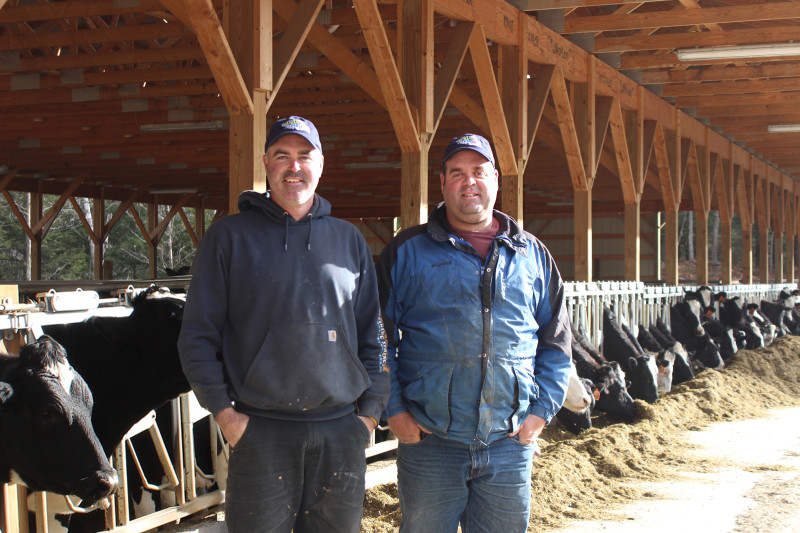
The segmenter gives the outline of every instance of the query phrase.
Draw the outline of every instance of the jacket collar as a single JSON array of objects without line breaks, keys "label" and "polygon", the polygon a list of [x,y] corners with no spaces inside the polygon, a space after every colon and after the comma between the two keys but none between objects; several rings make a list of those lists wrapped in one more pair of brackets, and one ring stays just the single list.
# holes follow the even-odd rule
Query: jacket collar
[{"label": "jacket collar", "polygon": [[[519,225],[513,218],[498,210],[493,210],[493,217],[498,220],[500,226],[497,235],[499,242],[505,244],[516,251],[521,253],[527,256],[527,244],[528,240],[525,233]],[[435,207],[427,224],[429,233],[432,239],[443,242],[451,240],[455,233],[447,221],[445,204],[442,202]]]}]

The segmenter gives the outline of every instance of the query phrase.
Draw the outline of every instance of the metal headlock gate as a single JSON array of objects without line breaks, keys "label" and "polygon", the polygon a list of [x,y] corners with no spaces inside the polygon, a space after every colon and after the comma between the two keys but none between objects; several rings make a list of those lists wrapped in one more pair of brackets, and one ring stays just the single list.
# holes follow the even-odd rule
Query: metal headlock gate
[{"label": "metal headlock gate", "polygon": [[[682,299],[686,291],[696,291],[700,286],[659,286],[647,285],[642,282],[607,281],[603,282],[565,282],[565,294],[569,313],[572,323],[587,333],[592,344],[596,347],[602,346],[603,307],[610,307],[617,316],[617,320],[636,332],[635,327],[639,325],[648,326],[655,323],[658,318],[670,325],[669,307]],[[790,291],[797,288],[797,284],[755,284],[753,285],[719,285],[709,286],[714,293],[725,292],[728,297],[740,296],[745,302],[759,304],[761,300],[777,300],[781,290]]]},{"label": "metal headlock gate", "polygon": [[[228,453],[220,431],[207,411],[201,407],[190,392],[172,401],[172,434],[163,437],[156,423],[156,412],[151,412],[127,433],[111,459],[120,477],[120,489],[105,508],[107,531],[119,533],[140,533],[177,521],[223,502]],[[650,325],[660,318],[669,324],[669,306],[681,299],[687,290],[696,290],[698,286],[649,286],[641,282],[565,282],[565,295],[571,320],[589,334],[594,346],[602,345],[602,322],[604,305],[613,308],[619,320],[633,329],[637,324]],[[132,300],[143,288],[129,287],[112,291],[112,298],[102,298],[94,291],[50,291],[38,294],[35,303],[15,304],[9,297],[0,301],[0,331],[6,341],[21,335],[26,342],[36,337],[42,326],[78,322],[93,316],[128,316],[132,310]],[[67,508],[73,512],[84,513],[93,509],[82,509],[69,497],[40,492],[28,496],[26,488],[12,483],[2,486],[1,530],[5,533],[29,533],[28,511],[34,512],[36,533],[50,533],[50,520],[58,508]],[[128,461],[133,462],[145,488],[171,497],[174,504],[146,515],[132,518],[128,498],[130,483],[127,473]],[[163,481],[156,482],[146,478],[131,438],[147,431],[164,471]],[[761,299],[776,300],[781,290],[791,290],[796,287],[785,284],[711,286],[714,292],[724,291],[730,296],[740,295],[748,302],[759,303]],[[209,417],[211,457],[216,458],[211,472],[204,472],[197,467],[193,426],[204,417]],[[393,438],[376,443],[374,434],[364,454],[369,458],[397,449],[397,440]],[[215,490],[201,494],[196,489],[198,480],[217,484]],[[380,482],[388,482],[385,473]]]}]

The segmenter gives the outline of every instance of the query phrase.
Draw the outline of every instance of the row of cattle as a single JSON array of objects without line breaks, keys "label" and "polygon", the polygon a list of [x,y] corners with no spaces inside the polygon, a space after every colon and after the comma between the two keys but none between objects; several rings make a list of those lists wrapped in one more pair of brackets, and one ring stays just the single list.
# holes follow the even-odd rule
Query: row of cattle
[{"label": "row of cattle", "polygon": [[[154,287],[136,297],[131,315],[126,318],[95,317],[84,322],[44,327],[45,336],[23,348],[19,357],[0,357],[0,476],[0,482],[15,480],[35,490],[77,495],[87,504],[109,496],[117,489],[117,475],[107,460],[129,429],[146,414],[190,389],[181,369],[176,347],[181,323],[184,301]],[[625,420],[636,417],[635,398],[653,403],[673,385],[693,378],[698,368],[722,368],[725,360],[742,347],[750,349],[769,344],[776,335],[800,333],[800,313],[794,308],[795,295],[784,294],[779,302],[762,301],[760,306],[745,305],[739,297],[729,298],[705,288],[688,294],[670,309],[670,328],[662,320],[646,328],[640,326],[635,336],[610,308],[604,311],[602,353],[594,348],[581,328],[574,328],[573,351],[574,372],[565,406],[557,416],[575,434],[590,427],[592,408]],[[71,533],[105,530],[102,513],[73,515],[68,525]]]},{"label": "row of cattle", "polygon": [[566,401],[557,416],[566,429],[576,434],[590,428],[592,411],[596,409],[622,420],[632,420],[636,415],[635,398],[654,404],[659,396],[669,392],[672,386],[693,379],[697,371],[706,368],[721,370],[727,360],[741,349],[754,349],[769,345],[778,335],[800,335],[800,291],[781,292],[778,301],[761,300],[760,304],[746,303],[741,296],[728,297],[725,292],[715,293],[708,287],[702,287],[696,291],[686,291],[683,300],[670,306],[670,326],[660,319],[647,327],[640,325],[635,335],[624,322],[620,322],[612,309],[604,307],[603,316],[601,352],[590,343],[586,332],[573,326],[573,366]]},{"label": "row of cattle", "polygon": [[[18,356],[0,356],[0,457],[0,482],[16,481],[34,490],[76,495],[85,506],[112,495],[117,489],[119,478],[107,460],[131,427],[150,412],[190,389],[179,363],[177,344],[183,312],[184,300],[152,286],[135,298],[131,314],[124,318],[94,317],[84,322],[43,327],[45,335],[23,347]],[[105,530],[104,515],[99,512],[73,515],[69,523],[70,533]]]}]

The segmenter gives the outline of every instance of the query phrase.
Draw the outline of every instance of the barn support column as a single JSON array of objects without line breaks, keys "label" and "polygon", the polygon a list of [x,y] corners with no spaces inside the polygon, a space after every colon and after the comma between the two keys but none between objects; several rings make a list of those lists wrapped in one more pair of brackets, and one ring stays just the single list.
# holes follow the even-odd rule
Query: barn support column
[{"label": "barn support column", "polygon": [[784,234],[777,228],[773,233],[774,259],[774,279],[775,283],[782,283],[784,279]]},{"label": "barn support column", "polygon": [[697,285],[708,285],[708,276],[708,212],[703,210],[695,211],[696,217],[696,241],[695,251],[696,259],[697,281]]},{"label": "barn support column", "polygon": [[745,224],[743,220],[742,225],[742,275],[740,283],[747,284],[753,284],[753,233],[751,224]]},{"label": "barn support column", "polygon": [[404,229],[427,222],[428,216],[428,153],[427,148],[419,152],[402,152],[401,159],[401,224]]},{"label": "barn support column", "polygon": [[[30,263],[30,280],[41,280],[42,266],[42,247],[43,231],[38,231],[30,240],[30,251],[29,255]],[[31,228],[38,226],[43,214],[43,198],[41,184],[37,184],[37,191],[29,194],[30,201],[29,214],[29,225]]]},{"label": "barn support column", "polygon": [[640,264],[640,202],[630,204],[625,204],[624,257],[624,265],[625,279],[628,281],[641,281]]},{"label": "barn support column", "polygon": [[229,214],[238,213],[237,198],[245,190],[266,191],[268,186],[262,159],[267,133],[266,115],[268,110],[267,100],[273,89],[272,8],[272,0],[238,0],[226,3],[225,28],[230,50],[252,101],[252,114],[246,108],[230,115],[229,146]]},{"label": "barn support column", "polygon": [[588,282],[593,280],[592,264],[592,196],[591,189],[587,190],[574,190],[574,197],[575,201],[574,210],[574,277],[576,281],[584,281]]},{"label": "barn support column", "polygon": [[158,205],[153,203],[147,203],[147,231],[149,235],[145,235],[148,247],[148,263],[149,267],[148,272],[149,279],[155,279],[157,276],[157,242],[150,237],[158,224]]},{"label": "barn support column", "polygon": [[767,224],[759,224],[759,279],[760,283],[769,283],[770,264],[769,263],[769,228]]},{"label": "barn support column", "polygon": [[104,227],[105,223],[105,207],[104,194],[101,190],[101,198],[92,200],[92,219],[94,227],[93,230],[95,236],[94,243],[93,258],[93,276],[95,280],[103,280],[103,268],[104,250],[107,238]]},{"label": "barn support column", "polygon": [[786,247],[787,247],[785,259],[786,263],[786,271],[785,278],[787,283],[793,283],[795,278],[794,272],[795,268],[794,253],[795,255],[795,236],[789,232],[786,236]]},{"label": "barn support column", "polygon": [[203,238],[205,233],[206,228],[205,223],[205,209],[203,205],[203,199],[200,199],[200,205],[195,208],[195,219],[194,230],[197,237],[200,242]]},{"label": "barn support column", "polygon": [[678,243],[679,239],[678,232],[679,227],[678,220],[678,211],[668,212],[666,214],[665,228],[666,226],[665,245],[665,270],[663,277],[667,285],[679,285],[678,255]]},{"label": "barn support column", "polygon": [[720,224],[721,243],[720,252],[720,258],[721,270],[720,277],[721,283],[727,285],[732,284],[732,232],[730,219],[721,219]]}]

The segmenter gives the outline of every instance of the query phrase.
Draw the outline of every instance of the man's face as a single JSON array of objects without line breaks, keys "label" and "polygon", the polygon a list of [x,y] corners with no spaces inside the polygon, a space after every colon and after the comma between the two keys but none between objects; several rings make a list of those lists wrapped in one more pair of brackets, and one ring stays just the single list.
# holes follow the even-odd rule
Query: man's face
[{"label": "man's face", "polygon": [[272,144],[263,158],[272,197],[274,201],[287,210],[295,210],[299,207],[310,206],[313,202],[314,193],[322,174],[324,159],[322,153],[311,145],[305,138],[298,135],[289,134],[281,137]]},{"label": "man's face", "polygon": [[488,160],[478,153],[468,148],[455,153],[446,161],[445,172],[440,175],[442,192],[447,209],[448,219],[455,229],[482,230],[491,225],[493,209],[498,191],[498,172]]}]

